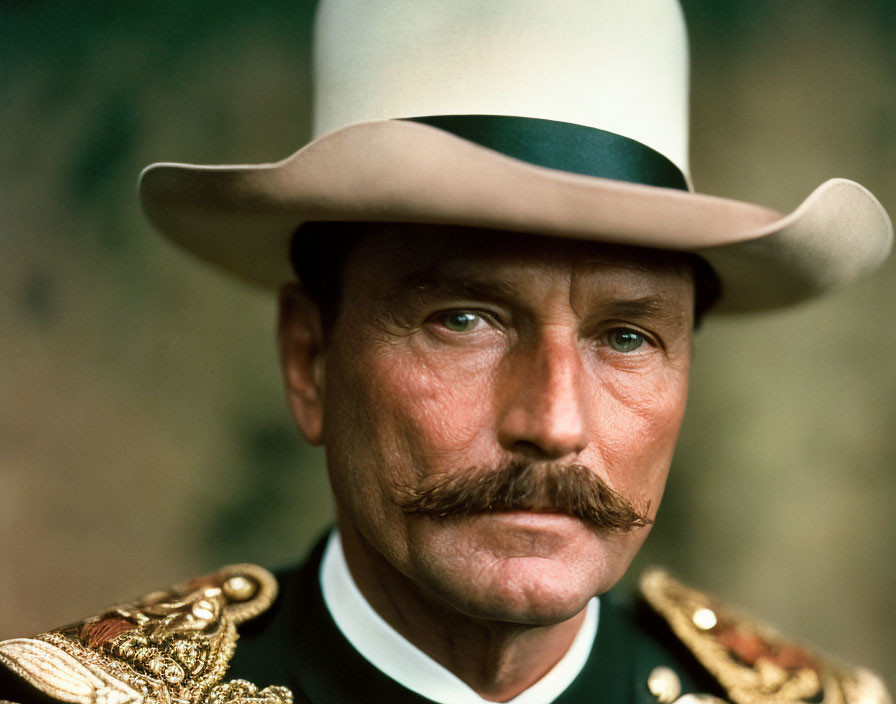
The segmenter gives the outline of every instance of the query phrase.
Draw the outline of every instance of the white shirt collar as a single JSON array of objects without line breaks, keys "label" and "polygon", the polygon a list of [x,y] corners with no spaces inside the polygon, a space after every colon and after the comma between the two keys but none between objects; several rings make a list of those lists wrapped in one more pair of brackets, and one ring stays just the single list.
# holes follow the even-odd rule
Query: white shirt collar
[{"label": "white shirt collar", "polygon": [[[402,637],[374,611],[356,586],[347,565],[338,532],[334,530],[330,535],[320,567],[319,578],[325,603],[338,628],[358,652],[373,665],[401,685],[439,704],[490,704],[459,678]],[[507,704],[550,704],[569,686],[585,665],[596,637],[599,615],[599,600],[595,597],[587,605],[585,618],[569,650],[544,677]]]}]

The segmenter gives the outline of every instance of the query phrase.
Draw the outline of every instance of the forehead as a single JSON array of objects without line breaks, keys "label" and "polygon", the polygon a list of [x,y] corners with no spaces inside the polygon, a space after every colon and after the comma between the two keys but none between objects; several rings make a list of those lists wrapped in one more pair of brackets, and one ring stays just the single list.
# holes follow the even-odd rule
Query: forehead
[{"label": "forehead", "polygon": [[369,290],[390,287],[411,288],[482,280],[495,284],[525,284],[527,277],[553,274],[572,278],[581,286],[595,285],[634,289],[652,287],[668,290],[669,295],[682,297],[682,305],[690,306],[693,302],[693,270],[691,258],[685,254],[636,247],[458,226],[372,223],[360,226],[344,267],[344,287]]}]

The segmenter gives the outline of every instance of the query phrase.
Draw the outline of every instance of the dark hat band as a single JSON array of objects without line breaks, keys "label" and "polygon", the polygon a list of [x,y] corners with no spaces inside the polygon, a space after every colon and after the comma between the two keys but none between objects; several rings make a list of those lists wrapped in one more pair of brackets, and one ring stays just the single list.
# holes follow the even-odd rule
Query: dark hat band
[{"label": "dark hat band", "polygon": [[680,169],[670,160],[655,150],[635,140],[608,131],[576,124],[537,118],[491,115],[444,115],[407,118],[412,121],[436,127],[462,138],[512,157],[537,165],[578,174],[662,187],[688,190],[686,179]]}]

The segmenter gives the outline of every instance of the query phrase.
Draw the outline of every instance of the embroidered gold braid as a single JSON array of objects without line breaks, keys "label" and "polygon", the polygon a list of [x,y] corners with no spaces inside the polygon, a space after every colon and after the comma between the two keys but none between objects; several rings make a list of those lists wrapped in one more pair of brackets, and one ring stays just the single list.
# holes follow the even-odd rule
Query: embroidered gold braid
[{"label": "embroidered gold braid", "polygon": [[137,601],[112,607],[99,616],[31,638],[9,640],[0,643],[0,661],[42,692],[54,698],[74,704],[292,704],[292,693],[283,686],[271,686],[261,689],[243,680],[223,681],[238,638],[236,626],[268,609],[277,594],[276,578],[259,566],[245,564],[226,567],[214,574],[193,580],[165,591],[154,592]]},{"label": "embroidered gold braid", "polygon": [[772,628],[755,622],[723,606],[714,598],[681,584],[662,570],[653,568],[641,576],[641,590],[649,604],[663,616],[677,636],[726,690],[730,699],[737,704],[779,704],[813,702],[824,704],[892,704],[881,681],[869,671],[832,662],[801,645],[785,639]]}]

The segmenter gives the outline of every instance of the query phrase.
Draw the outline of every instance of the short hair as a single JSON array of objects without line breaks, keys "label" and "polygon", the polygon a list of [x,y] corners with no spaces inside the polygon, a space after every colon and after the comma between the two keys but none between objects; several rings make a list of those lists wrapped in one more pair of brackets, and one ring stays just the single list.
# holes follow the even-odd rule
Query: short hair
[{"label": "short hair", "polygon": [[[367,222],[326,221],[309,221],[299,226],[293,236],[290,245],[290,260],[295,273],[307,295],[319,308],[325,334],[331,329],[339,315],[341,305],[345,264],[351,251],[360,241],[367,230]],[[721,293],[721,284],[715,272],[704,259],[696,255],[689,255],[695,289],[694,314],[694,329],[698,328],[704,316],[719,300]]]},{"label": "short hair", "polygon": [[360,240],[365,231],[364,222],[310,221],[302,224],[295,232],[290,243],[290,263],[306,295],[319,307],[324,334],[329,332],[338,317],[341,305],[345,264],[352,249]]}]

